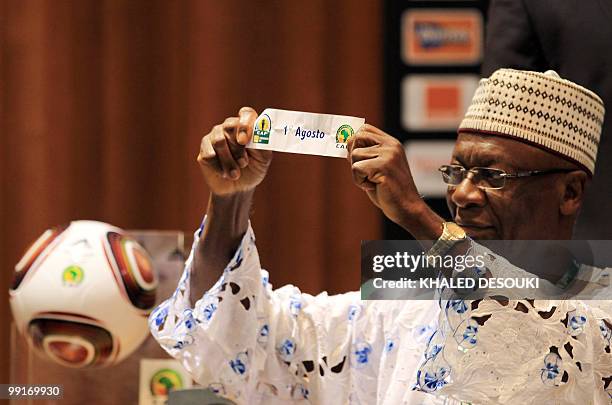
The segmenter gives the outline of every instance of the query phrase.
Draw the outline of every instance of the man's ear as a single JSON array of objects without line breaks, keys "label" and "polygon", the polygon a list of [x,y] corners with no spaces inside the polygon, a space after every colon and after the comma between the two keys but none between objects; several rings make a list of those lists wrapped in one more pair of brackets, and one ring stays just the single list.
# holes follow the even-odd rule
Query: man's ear
[{"label": "man's ear", "polygon": [[563,179],[563,184],[564,190],[560,204],[560,213],[565,216],[573,216],[578,214],[583,200],[587,182],[588,182],[588,176],[583,170],[577,170],[567,174]]}]

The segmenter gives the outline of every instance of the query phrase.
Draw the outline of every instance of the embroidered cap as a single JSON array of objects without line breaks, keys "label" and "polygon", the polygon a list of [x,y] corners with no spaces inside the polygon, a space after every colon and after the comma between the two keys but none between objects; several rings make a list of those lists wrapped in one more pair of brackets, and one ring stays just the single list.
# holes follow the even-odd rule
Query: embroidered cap
[{"label": "embroidered cap", "polygon": [[593,175],[605,110],[602,99],[591,91],[570,81],[560,78],[558,74],[551,70],[544,73],[509,69],[498,69],[489,78],[481,80],[466,114],[457,132],[475,132],[516,138],[556,154],[583,167],[589,174]]}]

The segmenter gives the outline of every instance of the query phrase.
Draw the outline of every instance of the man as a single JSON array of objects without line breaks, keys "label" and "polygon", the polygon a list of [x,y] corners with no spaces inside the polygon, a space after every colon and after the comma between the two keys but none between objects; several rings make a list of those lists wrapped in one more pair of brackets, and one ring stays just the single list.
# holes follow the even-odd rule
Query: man
[{"label": "man", "polygon": [[[467,302],[460,300],[438,301],[361,301],[358,293],[310,296],[289,285],[273,291],[266,271],[261,269],[248,216],[255,187],[262,181],[270,164],[271,152],[246,149],[257,113],[244,107],[237,117],[228,118],[203,138],[198,159],[211,192],[207,215],[199,231],[177,291],[150,316],[152,334],[171,355],[181,360],[196,381],[240,403],[394,404],[405,403],[608,403],[607,389],[612,376],[609,315],[612,309],[602,303],[576,301],[490,300]],[[385,214],[421,241],[436,240],[429,252],[444,252],[464,242],[480,249],[471,239],[569,239],[588,181],[593,172],[604,110],[602,102],[594,93],[554,75],[503,69],[482,81],[460,128],[450,165],[441,167],[444,181],[449,185],[447,200],[456,223],[444,223],[418,195],[401,143],[372,125],[364,125],[349,141],[349,160],[354,181]],[[580,280],[597,286],[610,275],[605,271],[583,271],[582,267],[566,274],[559,272],[543,275],[549,284]],[[485,263],[488,276],[522,271],[495,254],[489,254]],[[211,283],[207,278],[222,276],[201,298]]]}]

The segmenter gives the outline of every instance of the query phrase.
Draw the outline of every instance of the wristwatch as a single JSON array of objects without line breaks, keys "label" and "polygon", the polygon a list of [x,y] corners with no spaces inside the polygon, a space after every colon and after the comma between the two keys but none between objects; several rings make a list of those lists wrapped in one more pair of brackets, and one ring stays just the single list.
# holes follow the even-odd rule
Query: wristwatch
[{"label": "wristwatch", "polygon": [[427,253],[427,257],[436,256],[442,255],[446,253],[456,244],[460,242],[465,240],[467,237],[465,232],[460,226],[453,222],[443,222],[443,231],[441,236],[434,244]]}]

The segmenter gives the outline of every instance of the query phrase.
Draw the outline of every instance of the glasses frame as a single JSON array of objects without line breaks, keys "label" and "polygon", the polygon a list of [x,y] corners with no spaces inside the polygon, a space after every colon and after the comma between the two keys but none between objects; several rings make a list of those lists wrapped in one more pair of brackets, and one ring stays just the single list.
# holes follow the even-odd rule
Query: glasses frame
[{"label": "glasses frame", "polygon": [[[506,179],[516,179],[542,175],[563,173],[567,173],[579,170],[580,169],[557,168],[542,170],[535,170],[521,171],[514,173],[508,173],[502,169],[487,167],[475,167],[468,169],[460,165],[443,165],[438,168],[442,175],[444,183],[450,186],[455,187],[459,185],[467,178],[468,173],[472,173],[476,175],[479,169],[493,170],[499,173],[499,176],[503,178],[504,182],[500,187],[485,187],[474,184],[477,188],[485,190],[498,190],[503,188],[506,184]],[[460,182],[456,184],[452,184],[445,181],[445,168],[461,168],[462,178]]]}]

